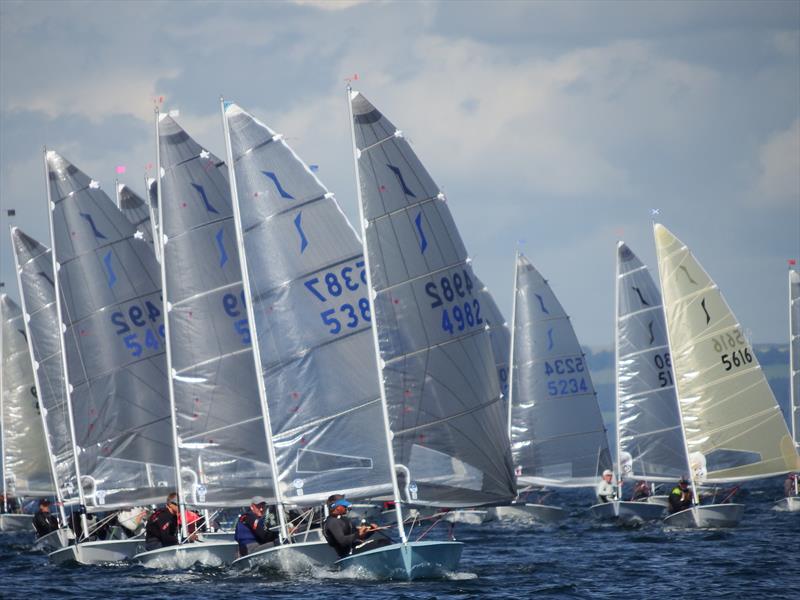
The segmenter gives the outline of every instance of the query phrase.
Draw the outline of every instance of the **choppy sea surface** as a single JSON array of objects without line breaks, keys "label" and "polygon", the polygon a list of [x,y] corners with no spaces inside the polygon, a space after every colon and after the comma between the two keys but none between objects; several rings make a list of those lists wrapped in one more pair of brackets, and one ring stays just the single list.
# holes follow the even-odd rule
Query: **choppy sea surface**
[{"label": "choppy sea surface", "polygon": [[[514,523],[488,523],[478,526],[456,525],[454,536],[466,544],[459,570],[444,580],[404,583],[357,580],[324,569],[298,578],[282,578],[268,572],[239,573],[228,568],[160,571],[137,565],[56,567],[49,564],[46,555],[30,552],[30,538],[23,534],[0,534],[0,597],[9,599],[94,598],[189,598],[193,599],[276,598],[428,599],[437,598],[572,598],[628,600],[641,598],[700,599],[735,597],[748,600],[800,598],[800,513],[777,512],[771,508],[782,493],[782,480],[776,479],[744,486],[735,499],[746,504],[745,518],[738,528],[729,530],[669,530],[657,523],[630,529],[594,522],[586,511],[593,498],[587,491],[558,492],[548,500],[569,510],[569,518],[555,526]],[[440,536],[447,533],[447,525],[441,524]]]}]

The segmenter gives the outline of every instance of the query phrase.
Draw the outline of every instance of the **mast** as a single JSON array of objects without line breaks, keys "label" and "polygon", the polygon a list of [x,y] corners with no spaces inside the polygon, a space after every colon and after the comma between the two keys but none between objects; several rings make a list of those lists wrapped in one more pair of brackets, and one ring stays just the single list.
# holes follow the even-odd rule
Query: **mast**
[{"label": "mast", "polygon": [[70,437],[75,465],[75,469],[80,506],[80,515],[83,537],[88,538],[89,534],[86,516],[86,505],[77,446],[72,403],[71,390],[72,386],[69,382],[69,372],[67,363],[66,346],[64,337],[66,330],[63,320],[59,271],[60,266],[57,260],[55,243],[53,213],[55,209],[55,205],[52,199],[46,147],[43,152],[49,223],[51,243],[51,254],[53,266],[53,276],[59,332],[59,340],[64,378],[66,404],[68,413]]},{"label": "mast", "polygon": [[[173,380],[169,315],[171,308],[168,295],[165,261],[161,260],[160,267],[163,301],[168,386],[170,410],[172,425],[171,430],[173,441],[173,454],[175,466],[176,484],[181,526],[181,536],[184,541],[188,536],[188,529],[185,511],[185,501],[183,491],[180,455],[178,446],[179,442],[177,431],[177,418],[174,395],[174,384]],[[160,113],[157,105],[154,110],[155,116],[156,160],[157,175],[161,172],[159,127]],[[159,216],[159,222],[163,217],[163,204],[161,196],[162,187],[159,182],[157,189]],[[162,257],[167,241],[160,228],[158,236],[158,244]]]},{"label": "mast", "polygon": [[[800,302],[800,297],[793,300],[792,293],[792,280],[793,270],[790,266],[789,271],[789,343],[790,407],[790,418],[792,439],[797,453],[798,449],[798,435],[796,423],[797,419],[798,403],[797,395],[798,391],[795,387],[794,352],[795,337],[793,334],[793,326],[800,327],[800,323],[793,323],[795,310],[794,312],[793,302]],[[795,481],[795,495],[800,494],[800,482],[796,476]]]},{"label": "mast", "polygon": [[[145,198],[150,216],[151,228],[154,240],[160,239],[160,229],[157,224],[155,210],[152,204],[152,200],[150,190],[151,181],[145,172],[144,176],[145,190]],[[155,241],[153,247],[157,262],[161,263],[161,251],[159,242]],[[151,180],[155,182],[157,187],[158,187],[158,178]]]},{"label": "mast", "polygon": [[5,399],[5,386],[2,364],[4,362],[3,333],[3,324],[5,320],[5,316],[2,312],[2,307],[0,307],[0,472],[2,475],[2,485],[3,501],[2,512],[5,513],[8,511],[5,456],[5,442],[6,444],[4,411]]},{"label": "mast", "polygon": [[[42,388],[39,378],[39,370],[36,366],[36,362],[34,354],[26,304],[26,296],[22,289],[21,270],[16,250],[13,255],[19,292],[23,320],[31,362],[34,380],[37,391],[37,401],[41,393]],[[46,443],[48,451],[48,461],[50,466],[61,525],[66,527],[67,521],[64,506],[64,501],[61,488],[58,481],[54,454],[51,448],[51,441],[44,408],[41,405],[40,399],[40,414]],[[2,356],[2,341],[0,341],[0,356]],[[4,502],[5,500],[5,489],[4,491]],[[3,436],[3,444],[5,439]]]},{"label": "mast", "polygon": [[[284,500],[279,478],[278,466],[272,436],[272,432],[266,388],[262,371],[262,363],[254,310],[253,306],[248,264],[244,246],[241,218],[233,155],[228,122],[225,113],[225,101],[221,96],[220,103],[224,134],[229,182],[236,234],[237,246],[242,274],[242,282],[247,301],[245,305],[250,331],[257,385],[261,402],[262,416],[276,500],[281,539],[287,542],[290,538],[284,512]],[[162,186],[158,185],[159,194]],[[159,198],[159,208],[161,203]]]},{"label": "mast", "polygon": [[623,483],[621,458],[620,421],[619,380],[619,299],[620,273],[619,248],[621,242],[618,242],[615,263],[615,285],[614,308],[614,365],[615,387],[615,440],[616,450],[618,499],[622,500],[623,492]]},{"label": "mast", "polygon": [[366,237],[366,221],[362,199],[360,175],[358,166],[359,152],[356,143],[354,118],[352,108],[352,89],[349,83],[346,87],[347,102],[351,133],[351,139],[355,172],[355,176],[361,236],[366,275],[368,296],[371,317],[371,327],[375,351],[377,372],[380,389],[381,404],[390,466],[390,474],[394,497],[396,514],[399,534],[403,545],[408,542],[404,526],[400,495],[397,477],[393,445],[393,433],[389,424],[388,405],[381,364],[379,340],[377,328],[377,316],[375,310],[375,293],[372,283],[370,261]]},{"label": "mast", "polygon": [[[681,402],[680,388],[677,384],[677,379],[674,368],[674,361],[671,361],[672,365],[671,368],[680,418],[680,426],[682,437],[688,468],[692,491],[693,501],[694,505],[699,505],[699,498],[696,486],[694,469],[692,467],[685,427],[684,418],[684,411]],[[662,310],[664,314],[665,326],[665,332],[669,349],[672,357],[673,350],[666,313],[666,301],[662,299]],[[662,263],[660,253],[658,250],[658,245],[656,245],[659,273],[662,292],[663,294]],[[655,231],[656,224],[653,220],[653,226]]]},{"label": "mast", "polygon": [[518,264],[520,253],[518,248],[515,253],[514,272],[514,279],[512,297],[512,312],[511,321],[510,344],[508,374],[508,425],[507,425],[509,440],[512,444],[512,419],[513,407],[512,403],[513,397],[513,374],[514,356],[513,358],[516,321],[516,300],[518,284]]},{"label": "mast", "polygon": [[115,202],[118,209],[121,209],[120,200],[120,183],[118,178],[115,178],[115,187],[114,185],[115,193]]}]

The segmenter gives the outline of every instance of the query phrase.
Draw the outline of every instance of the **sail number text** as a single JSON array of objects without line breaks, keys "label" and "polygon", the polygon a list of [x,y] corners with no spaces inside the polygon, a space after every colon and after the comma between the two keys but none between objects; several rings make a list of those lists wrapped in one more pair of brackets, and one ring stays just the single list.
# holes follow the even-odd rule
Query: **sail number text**
[{"label": "sail number text", "polygon": [[443,307],[440,321],[442,329],[452,335],[457,331],[463,331],[469,327],[482,326],[484,322],[481,316],[481,307],[478,299],[472,297],[474,283],[465,269],[460,273],[453,273],[450,277],[442,276],[438,281],[430,281],[425,286],[425,293],[432,299],[431,308]]},{"label": "sail number text", "polygon": [[[305,287],[315,298],[324,303],[336,304],[339,297],[350,292],[355,292],[363,285],[365,291],[367,280],[364,260],[359,260],[350,265],[312,277],[304,281]],[[330,334],[335,335],[346,329],[356,329],[361,322],[369,323],[371,319],[369,300],[365,297],[338,305],[320,312],[320,318]]]},{"label": "sail number text", "polygon": [[671,362],[670,354],[668,353],[654,355],[654,362],[655,366],[658,370],[659,387],[662,388],[674,385],[671,367],[672,367]]},{"label": "sail number text", "polygon": [[116,311],[110,314],[110,320],[116,328],[115,333],[121,337],[125,346],[133,357],[140,357],[146,348],[156,351],[160,349],[161,343],[160,339],[165,337],[164,323],[157,324],[162,312],[151,300],[146,300],[143,307],[137,304],[131,305],[124,311]]},{"label": "sail number text", "polygon": [[[545,361],[544,365],[545,371],[545,375],[548,379],[547,384],[548,394],[552,396],[569,395],[588,392],[588,386],[583,376],[577,375],[585,371],[584,361],[582,357],[569,357],[571,358],[556,359],[552,361]],[[551,377],[561,375],[570,375],[575,373],[575,377],[569,377],[550,379]]]},{"label": "sail number text", "polygon": [[[751,350],[748,346],[741,330],[736,329],[726,334],[722,334],[711,339],[713,346],[715,352],[720,354],[720,359],[725,371],[730,371],[741,366],[752,363],[754,359]],[[727,349],[727,353],[721,353]]]},{"label": "sail number text", "polygon": [[240,337],[242,345],[251,345],[251,337],[248,323],[244,290],[242,290],[238,296],[232,293],[226,293],[222,298],[223,308],[225,312],[233,321],[233,329]]}]

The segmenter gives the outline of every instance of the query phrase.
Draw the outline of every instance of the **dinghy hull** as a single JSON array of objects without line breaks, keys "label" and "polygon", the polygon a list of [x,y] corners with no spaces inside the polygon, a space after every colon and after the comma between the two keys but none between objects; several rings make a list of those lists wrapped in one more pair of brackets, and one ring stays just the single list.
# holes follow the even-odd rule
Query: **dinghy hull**
[{"label": "dinghy hull", "polygon": [[73,563],[88,565],[121,562],[129,560],[144,549],[144,540],[140,538],[135,539],[82,542],[76,545],[71,545],[52,552],[47,556],[51,562],[58,565]]},{"label": "dinghy hull", "polygon": [[33,515],[27,514],[0,514],[0,532],[29,532],[33,530]]},{"label": "dinghy hull", "polygon": [[669,507],[669,497],[666,495],[654,495],[656,496],[651,496],[647,498],[646,502],[653,504],[657,504],[663,506],[665,509]]},{"label": "dinghy hull", "polygon": [[213,541],[209,542],[202,542],[188,543],[177,546],[172,546],[139,553],[133,556],[133,560],[137,561],[149,568],[170,569],[187,569],[195,565],[210,567],[217,567],[232,563],[235,559],[238,551],[238,543],[230,541]]},{"label": "dinghy hull", "polygon": [[315,541],[311,542],[301,542],[271,547],[237,559],[233,562],[233,566],[242,569],[261,568],[272,569],[287,573],[298,573],[308,571],[316,567],[332,565],[338,560],[338,556],[332,547],[325,541]]},{"label": "dinghy hull", "polygon": [[790,512],[800,512],[800,496],[793,497],[788,497],[776,502],[774,507],[776,510]]},{"label": "dinghy hull", "polygon": [[74,535],[71,529],[65,528],[60,528],[46,535],[36,539],[33,546],[33,551],[41,551],[49,553],[68,546],[70,542],[74,539]]},{"label": "dinghy hull", "polygon": [[744,504],[713,504],[709,505],[697,506],[667,516],[663,521],[666,526],[678,528],[732,528],[738,526],[744,511]]},{"label": "dinghy hull", "polygon": [[487,520],[510,521],[527,521],[539,523],[556,523],[565,519],[567,515],[566,511],[562,508],[554,506],[538,504],[513,504],[508,506],[500,506],[491,508],[488,512]]},{"label": "dinghy hull", "polygon": [[598,504],[591,507],[590,511],[595,519],[603,521],[615,521],[622,524],[629,525],[639,524],[648,521],[657,520],[663,517],[665,507],[659,504],[646,502],[620,501],[614,501],[608,503]]},{"label": "dinghy hull", "polygon": [[459,542],[418,541],[394,544],[359,554],[346,557],[334,563],[342,570],[350,571],[357,577],[384,580],[403,580],[407,581],[432,578],[440,578],[457,570],[464,544]]},{"label": "dinghy hull", "polygon": [[479,525],[487,520],[487,510],[454,510],[446,513],[442,518],[443,521],[455,524]]}]

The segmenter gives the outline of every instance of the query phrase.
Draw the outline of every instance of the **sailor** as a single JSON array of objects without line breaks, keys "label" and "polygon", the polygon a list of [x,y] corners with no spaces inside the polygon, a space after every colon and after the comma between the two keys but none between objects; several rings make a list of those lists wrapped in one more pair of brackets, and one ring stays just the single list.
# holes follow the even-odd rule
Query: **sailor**
[{"label": "sailor", "polygon": [[251,501],[249,510],[240,516],[236,526],[234,538],[239,544],[239,555],[242,557],[275,544],[279,537],[277,533],[270,530],[266,523],[265,515],[267,506],[263,498],[257,497]]},{"label": "sailor", "polygon": [[38,537],[42,537],[60,528],[55,516],[50,513],[50,502],[46,499],[40,499],[38,507],[38,511],[34,514],[33,525],[36,531]]},{"label": "sailor", "polygon": [[632,499],[634,501],[646,500],[647,498],[651,496],[651,492],[649,484],[645,480],[640,480],[635,483]]},{"label": "sailor", "polygon": [[789,473],[784,483],[784,496],[788,498],[798,495],[797,492],[798,487],[795,482],[799,475],[794,473]]},{"label": "sailor", "polygon": [[686,478],[682,478],[676,487],[671,492],[669,496],[669,514],[673,514],[692,507],[692,493],[689,487],[689,482]]},{"label": "sailor", "polygon": [[352,504],[339,494],[328,497],[329,515],[326,519],[323,526],[323,533],[327,542],[337,553],[340,559],[352,554],[357,554],[391,544],[391,540],[383,534],[379,534],[377,525],[363,523],[359,527],[354,527],[351,521],[346,515]]},{"label": "sailor", "polygon": [[179,511],[178,498],[176,493],[171,493],[167,497],[165,506],[154,511],[148,519],[145,529],[145,549],[148,551],[179,544],[179,540],[177,536],[178,520]]},{"label": "sailor", "polygon": [[607,503],[617,499],[616,490],[612,483],[613,473],[611,470],[606,469],[602,475],[602,479],[596,489],[596,494],[600,503]]}]

